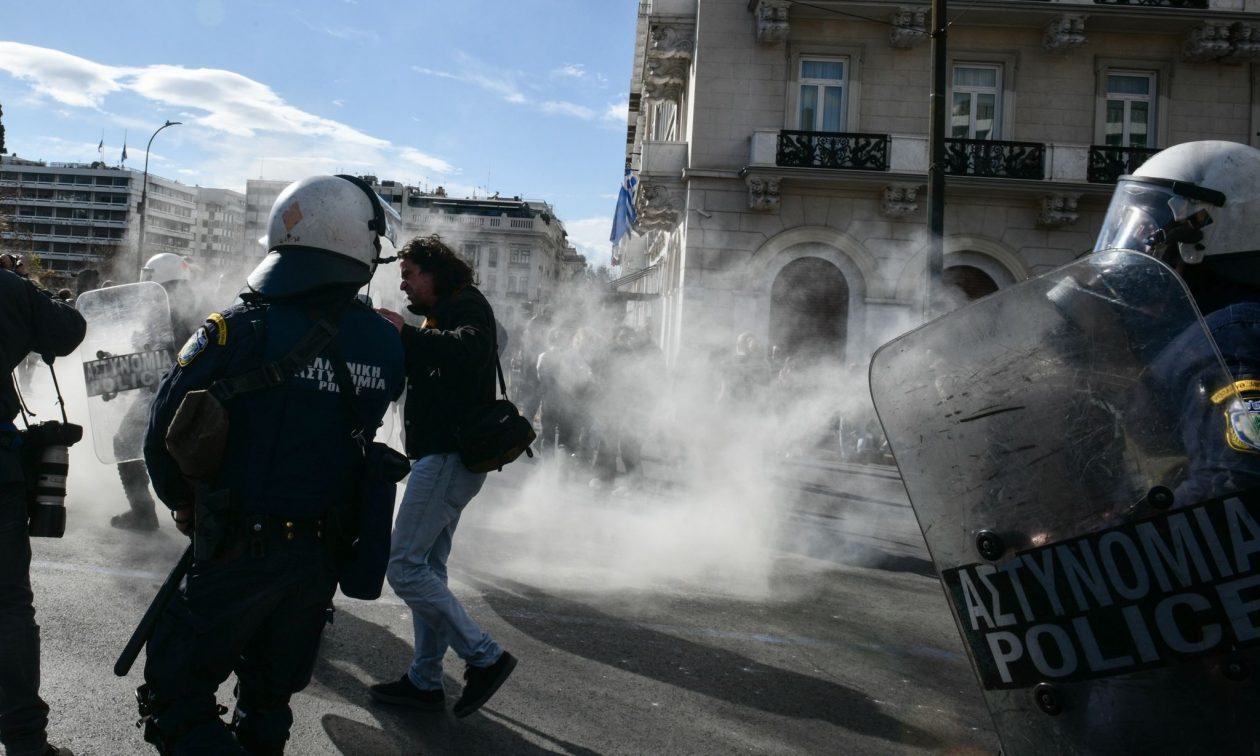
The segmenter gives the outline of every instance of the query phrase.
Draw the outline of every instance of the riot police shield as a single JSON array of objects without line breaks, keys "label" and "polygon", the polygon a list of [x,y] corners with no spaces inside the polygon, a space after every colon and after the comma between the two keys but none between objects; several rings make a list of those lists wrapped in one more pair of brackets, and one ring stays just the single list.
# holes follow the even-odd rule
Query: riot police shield
[{"label": "riot police shield", "polygon": [[150,406],[161,378],[174,362],[174,349],[168,295],[159,283],[141,282],[94,290],[81,295],[75,304],[87,322],[87,332],[79,350],[82,357],[94,449],[100,462],[115,463],[142,458],[142,443]]},{"label": "riot police shield", "polygon": [[1236,388],[1185,287],[1173,271],[1150,256],[1108,251],[995,293],[880,347],[869,368],[872,397],[1006,755],[1081,753],[1255,753],[1260,745],[1260,558],[1260,495],[1219,487],[1218,462],[1201,458],[1204,417],[1222,433],[1228,417],[1254,439],[1253,415],[1239,404]]}]

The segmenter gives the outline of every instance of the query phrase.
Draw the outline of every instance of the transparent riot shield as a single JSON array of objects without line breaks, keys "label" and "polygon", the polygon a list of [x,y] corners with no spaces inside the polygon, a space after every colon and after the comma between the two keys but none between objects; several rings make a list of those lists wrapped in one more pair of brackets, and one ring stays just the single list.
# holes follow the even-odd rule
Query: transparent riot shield
[{"label": "transparent riot shield", "polygon": [[1132,252],[1107,252],[995,293],[882,346],[871,361],[870,385],[875,405],[1007,756],[1074,753],[1257,753],[1260,745],[1260,496],[1233,488],[1205,428],[1220,446],[1229,422],[1252,423],[1205,325],[1176,273],[1152,258]]},{"label": "transparent riot shield", "polygon": [[94,449],[100,462],[113,463],[142,458],[142,443],[149,412],[160,378],[173,365],[175,351],[167,293],[159,283],[139,282],[90,291],[76,299],[76,306],[87,322],[87,332],[79,350],[82,357]]}]

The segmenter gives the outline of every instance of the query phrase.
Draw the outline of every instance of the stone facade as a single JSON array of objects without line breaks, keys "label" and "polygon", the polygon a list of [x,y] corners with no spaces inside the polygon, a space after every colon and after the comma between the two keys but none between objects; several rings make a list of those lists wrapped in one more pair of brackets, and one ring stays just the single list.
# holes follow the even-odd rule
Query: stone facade
[{"label": "stone facade", "polygon": [[[927,169],[931,62],[928,5],[824,0],[806,5],[765,0],[652,0],[641,3],[633,74],[627,164],[639,175],[637,238],[624,247],[622,273],[637,284],[652,280],[660,297],[632,302],[630,320],[650,325],[669,356],[730,346],[744,330],[790,354],[800,329],[835,329],[828,356],[861,365],[879,344],[922,319],[927,246]],[[1258,145],[1260,86],[1252,67],[1260,26],[1260,4],[1252,0],[1206,0],[1204,8],[1012,0],[969,7],[948,29],[947,118],[948,162],[945,216],[945,280],[954,304],[1066,264],[1091,248],[1117,176],[1132,169],[1158,148],[1196,139],[1223,139]],[[827,285],[843,310],[821,325],[794,303],[793,291]],[[631,277],[652,266],[656,275]]]}]

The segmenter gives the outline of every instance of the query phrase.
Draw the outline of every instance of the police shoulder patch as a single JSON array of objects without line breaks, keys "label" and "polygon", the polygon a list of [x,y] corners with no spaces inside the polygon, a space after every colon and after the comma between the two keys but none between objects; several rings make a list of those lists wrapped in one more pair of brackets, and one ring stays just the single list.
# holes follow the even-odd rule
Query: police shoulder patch
[{"label": "police shoulder patch", "polygon": [[1240,380],[1214,393],[1211,398],[1212,402],[1218,404],[1226,402],[1224,414],[1225,426],[1225,439],[1228,446],[1235,451],[1249,453],[1260,453],[1260,380]]},{"label": "police shoulder patch", "polygon": [[210,340],[206,326],[203,326],[198,328],[186,342],[180,350],[177,356],[177,361],[180,367],[187,367],[207,346]]}]

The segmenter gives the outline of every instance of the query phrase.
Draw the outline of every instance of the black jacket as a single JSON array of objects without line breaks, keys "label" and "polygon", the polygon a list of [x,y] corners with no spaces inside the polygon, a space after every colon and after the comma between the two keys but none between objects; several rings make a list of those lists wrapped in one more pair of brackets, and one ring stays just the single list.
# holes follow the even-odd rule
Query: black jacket
[{"label": "black jacket", "polygon": [[7,270],[0,270],[0,376],[0,423],[11,423],[18,413],[18,401],[8,374],[31,352],[49,356],[65,356],[71,353],[84,337],[86,329],[84,318],[70,305],[37,288],[33,283]]},{"label": "black jacket", "polygon": [[429,454],[456,451],[455,432],[471,411],[494,401],[496,386],[495,349],[495,318],[490,304],[475,287],[467,286],[437,304],[429,313],[424,327],[403,326],[402,333],[408,386],[405,410],[405,447],[409,458],[418,459]]}]

